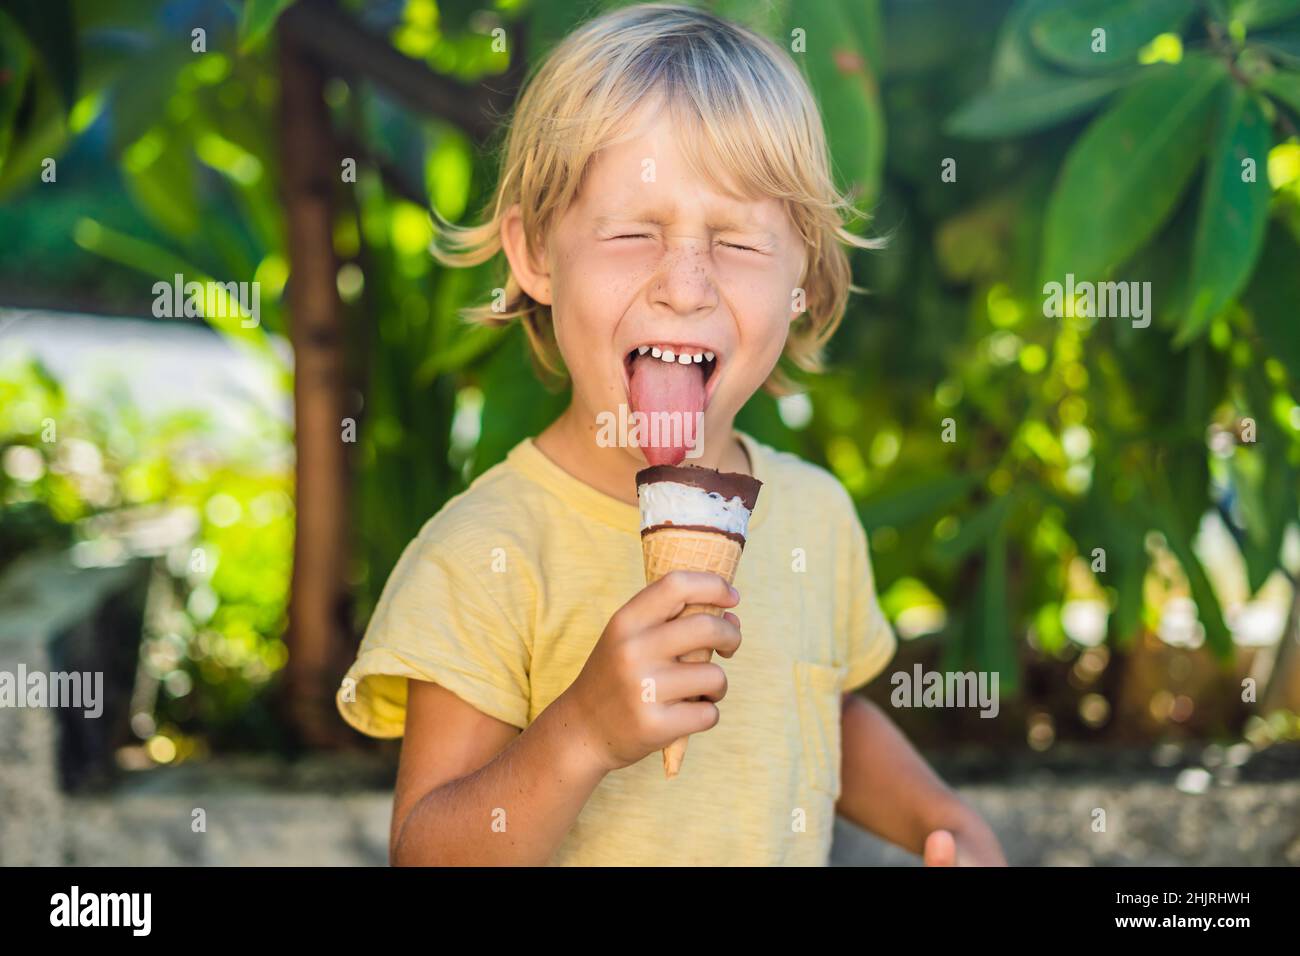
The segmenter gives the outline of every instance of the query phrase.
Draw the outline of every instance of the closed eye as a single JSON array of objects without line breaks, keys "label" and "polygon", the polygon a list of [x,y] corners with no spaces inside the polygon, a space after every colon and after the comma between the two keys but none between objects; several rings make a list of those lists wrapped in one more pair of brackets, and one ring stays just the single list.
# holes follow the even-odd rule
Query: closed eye
[{"label": "closed eye", "polygon": [[719,244],[725,247],[745,251],[756,252],[762,252],[759,249],[752,247],[731,243],[720,241]]},{"label": "closed eye", "polygon": [[614,239],[630,239],[653,238],[647,234],[630,234],[628,235],[622,235],[611,237]]}]

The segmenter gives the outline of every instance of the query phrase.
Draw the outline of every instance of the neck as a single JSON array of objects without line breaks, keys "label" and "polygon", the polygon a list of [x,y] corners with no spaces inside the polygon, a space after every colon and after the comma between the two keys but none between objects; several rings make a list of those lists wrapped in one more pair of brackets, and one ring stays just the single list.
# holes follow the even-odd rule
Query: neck
[{"label": "neck", "polygon": [[[638,449],[630,447],[602,447],[597,441],[597,429],[595,415],[584,415],[572,401],[565,411],[536,438],[536,446],[550,459],[570,474],[608,496],[635,505],[637,501],[635,474],[648,465]],[[735,434],[732,420],[705,430],[709,436],[700,456],[684,462],[720,470],[750,474],[751,467],[744,448]]]}]

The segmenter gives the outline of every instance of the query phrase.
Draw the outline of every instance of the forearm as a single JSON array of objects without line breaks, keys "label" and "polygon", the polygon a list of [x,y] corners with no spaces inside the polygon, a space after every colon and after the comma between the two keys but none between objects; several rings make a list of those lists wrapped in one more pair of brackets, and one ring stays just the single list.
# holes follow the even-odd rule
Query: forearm
[{"label": "forearm", "polygon": [[889,718],[873,703],[855,694],[846,696],[842,710],[842,791],[836,812],[861,827],[920,856],[928,834],[943,828],[982,839],[993,837],[981,818],[938,778]]},{"label": "forearm", "polygon": [[545,865],[562,840],[604,774],[581,735],[574,732],[569,709],[561,696],[490,762],[474,772],[430,791],[413,806],[402,825],[392,853],[393,865]]}]

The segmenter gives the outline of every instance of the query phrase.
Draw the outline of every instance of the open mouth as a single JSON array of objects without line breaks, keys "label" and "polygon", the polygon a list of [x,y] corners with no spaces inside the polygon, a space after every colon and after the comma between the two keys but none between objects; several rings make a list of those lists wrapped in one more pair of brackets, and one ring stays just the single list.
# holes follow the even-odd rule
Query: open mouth
[{"label": "open mouth", "polygon": [[701,346],[682,343],[647,343],[630,350],[624,357],[625,388],[629,389],[636,362],[659,362],[669,365],[689,367],[700,375],[704,387],[706,405],[717,383],[717,372],[721,362],[721,356],[713,350]]}]

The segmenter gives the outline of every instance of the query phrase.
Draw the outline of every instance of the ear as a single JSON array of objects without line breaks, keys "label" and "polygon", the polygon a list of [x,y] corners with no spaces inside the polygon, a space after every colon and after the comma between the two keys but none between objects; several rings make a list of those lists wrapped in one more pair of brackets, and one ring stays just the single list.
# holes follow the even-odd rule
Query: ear
[{"label": "ear", "polygon": [[522,290],[538,303],[545,305],[552,305],[550,276],[544,265],[537,263],[534,257],[529,254],[528,245],[522,214],[518,204],[514,204],[504,214],[501,225],[501,243],[512,273]]}]

